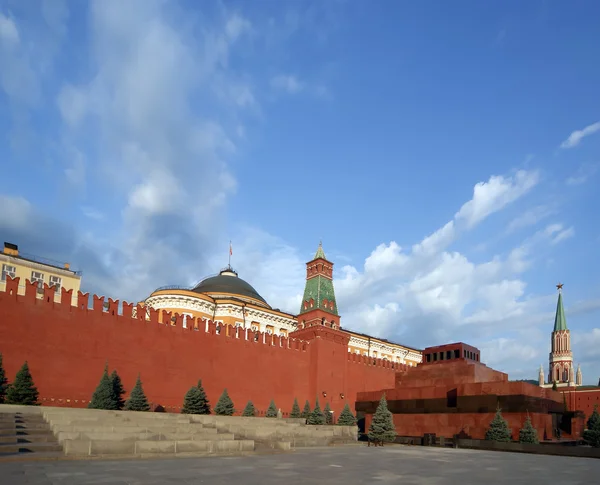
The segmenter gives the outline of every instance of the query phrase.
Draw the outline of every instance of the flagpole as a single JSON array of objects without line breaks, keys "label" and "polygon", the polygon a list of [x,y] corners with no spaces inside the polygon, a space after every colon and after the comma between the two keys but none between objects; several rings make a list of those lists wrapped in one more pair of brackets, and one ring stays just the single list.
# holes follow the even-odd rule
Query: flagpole
[{"label": "flagpole", "polygon": [[231,263],[232,247],[231,240],[230,240],[229,257],[229,259],[228,266],[231,267]]}]

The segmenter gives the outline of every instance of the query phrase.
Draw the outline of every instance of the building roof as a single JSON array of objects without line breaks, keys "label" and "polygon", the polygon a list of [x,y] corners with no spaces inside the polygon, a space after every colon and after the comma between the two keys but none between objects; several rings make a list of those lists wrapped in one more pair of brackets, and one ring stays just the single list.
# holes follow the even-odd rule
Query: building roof
[{"label": "building roof", "polygon": [[568,329],[567,327],[562,298],[562,293],[559,288],[559,292],[556,312],[555,319],[554,328],[554,332],[566,330]]},{"label": "building roof", "polygon": [[326,260],[327,259],[325,255],[324,251],[322,247],[322,243],[321,241],[313,259],[317,259],[321,258]]},{"label": "building roof", "polygon": [[422,350],[414,347],[405,345],[395,342],[389,341],[388,339],[377,337],[370,335],[350,330],[346,328],[342,328],[341,330],[349,334],[369,339],[380,341],[390,345],[399,346],[411,350],[418,352],[422,352]]},{"label": "building roof", "polygon": [[258,300],[268,305],[264,298],[246,281],[238,277],[238,275],[230,266],[220,272],[219,275],[206,278],[196,285],[191,291],[198,293],[210,293],[238,295]]}]

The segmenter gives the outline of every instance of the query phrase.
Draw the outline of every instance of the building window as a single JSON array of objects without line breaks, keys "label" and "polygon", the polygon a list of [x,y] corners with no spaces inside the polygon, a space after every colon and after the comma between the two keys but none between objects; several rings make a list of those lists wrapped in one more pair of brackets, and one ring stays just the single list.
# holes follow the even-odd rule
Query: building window
[{"label": "building window", "polygon": [[16,278],[16,268],[13,266],[7,264],[3,264],[2,267],[1,281],[6,281],[8,275],[12,278]]},{"label": "building window", "polygon": [[50,278],[50,287],[54,287],[57,294],[59,294],[61,290],[62,282],[62,281],[61,277],[51,275],[49,278]]},{"label": "building window", "polygon": [[31,282],[37,284],[38,288],[43,288],[44,281],[44,277],[43,273],[35,271],[32,271],[31,278]]}]

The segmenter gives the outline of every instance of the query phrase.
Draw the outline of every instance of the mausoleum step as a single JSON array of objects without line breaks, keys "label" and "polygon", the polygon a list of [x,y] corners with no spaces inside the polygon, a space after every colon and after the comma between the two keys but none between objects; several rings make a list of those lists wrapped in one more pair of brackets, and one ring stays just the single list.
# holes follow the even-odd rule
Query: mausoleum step
[{"label": "mausoleum step", "polygon": [[66,456],[104,456],[127,455],[137,456],[160,455],[176,455],[181,453],[192,454],[217,454],[247,452],[254,451],[254,441],[250,440],[194,441],[190,440],[172,441],[161,441],[145,440],[133,441],[111,440],[65,440],[63,444]]},{"label": "mausoleum step", "polygon": [[57,438],[60,443],[66,440],[114,440],[137,441],[141,440],[148,441],[167,441],[172,440],[179,441],[183,440],[198,441],[211,441],[234,440],[235,436],[229,433],[212,434],[198,433],[188,433],[184,432],[178,433],[150,433],[152,432],[131,433],[115,431],[116,432],[61,432],[57,433]]}]

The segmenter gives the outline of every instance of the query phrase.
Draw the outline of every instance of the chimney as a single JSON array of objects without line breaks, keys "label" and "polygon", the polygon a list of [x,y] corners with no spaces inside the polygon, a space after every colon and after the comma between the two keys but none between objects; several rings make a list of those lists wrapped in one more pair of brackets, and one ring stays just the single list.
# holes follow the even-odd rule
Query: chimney
[{"label": "chimney", "polygon": [[64,263],[64,268],[68,270],[70,269],[70,264],[68,263]]},{"label": "chimney", "polygon": [[18,246],[15,244],[7,242],[4,242],[4,248],[3,253],[12,256],[17,256],[19,255]]}]

